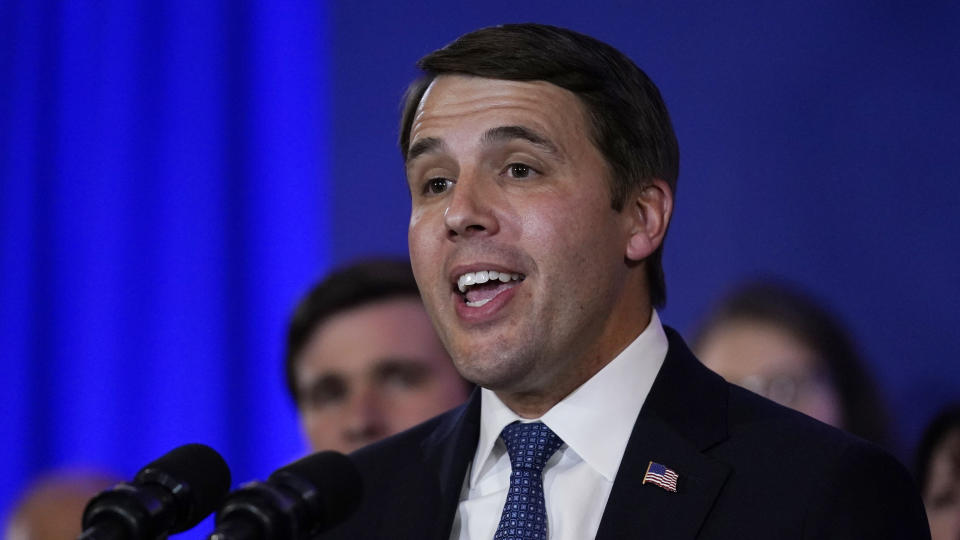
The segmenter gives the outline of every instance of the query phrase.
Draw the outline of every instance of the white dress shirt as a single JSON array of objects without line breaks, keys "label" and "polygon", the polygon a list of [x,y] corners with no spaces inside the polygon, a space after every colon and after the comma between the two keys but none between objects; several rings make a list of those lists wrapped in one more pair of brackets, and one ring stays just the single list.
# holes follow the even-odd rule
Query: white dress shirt
[{"label": "white dress shirt", "polygon": [[[590,379],[554,406],[539,419],[566,443],[547,462],[543,475],[548,524],[547,528],[549,540],[580,540],[594,538],[635,421],[666,355],[669,343],[655,309],[648,327],[613,360]],[[491,540],[495,534],[508,491],[511,466],[505,445],[499,438],[502,428],[515,421],[536,421],[521,418],[509,408],[491,390],[481,389],[481,424],[478,446],[464,482],[451,534],[451,540]]]}]

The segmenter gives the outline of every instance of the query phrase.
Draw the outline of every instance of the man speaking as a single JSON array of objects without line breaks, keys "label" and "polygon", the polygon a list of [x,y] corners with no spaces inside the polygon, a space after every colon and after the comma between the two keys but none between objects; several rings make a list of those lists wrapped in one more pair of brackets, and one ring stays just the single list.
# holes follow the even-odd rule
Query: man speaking
[{"label": "man speaking", "polygon": [[479,29],[420,60],[424,76],[410,87],[399,137],[412,201],[408,241],[414,273],[430,317],[460,374],[481,386],[465,405],[352,455],[364,478],[364,500],[358,513],[330,534],[331,538],[447,539],[726,538],[928,538],[922,504],[905,469],[880,449],[727,383],[698,363],[677,333],[661,325],[656,310],[667,297],[660,256],[672,213],[678,170],[678,147],[666,108],[654,83],[621,52],[588,36],[551,26],[525,24]]}]

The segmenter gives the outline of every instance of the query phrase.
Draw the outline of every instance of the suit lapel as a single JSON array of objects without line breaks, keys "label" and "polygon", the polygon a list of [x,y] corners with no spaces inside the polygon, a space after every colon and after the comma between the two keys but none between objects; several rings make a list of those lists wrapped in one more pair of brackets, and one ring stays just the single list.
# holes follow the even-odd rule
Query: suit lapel
[{"label": "suit lapel", "polygon": [[[630,538],[684,539],[694,538],[730,472],[728,466],[705,455],[703,451],[726,438],[727,383],[701,365],[674,331],[666,328],[669,341],[667,357],[635,424],[600,524],[597,539]],[[642,484],[649,461],[659,462],[679,474],[677,493],[671,493],[651,483]]]},{"label": "suit lapel", "polygon": [[474,456],[479,437],[480,399],[479,389],[475,389],[464,408],[462,414],[439,426],[422,444],[423,458],[426,470],[435,472],[435,487],[439,494],[439,504],[432,521],[433,533],[429,538],[447,540],[450,534],[468,467]]}]

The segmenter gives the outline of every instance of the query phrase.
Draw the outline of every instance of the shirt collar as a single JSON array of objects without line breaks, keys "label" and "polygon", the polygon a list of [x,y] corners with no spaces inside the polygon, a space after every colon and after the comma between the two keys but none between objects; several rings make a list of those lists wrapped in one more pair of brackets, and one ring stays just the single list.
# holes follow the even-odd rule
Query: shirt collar
[{"label": "shirt collar", "polygon": [[[589,465],[612,483],[615,476],[637,417],[667,353],[668,342],[657,312],[653,309],[650,322],[645,330],[616,357],[591,378],[545,413],[540,419]],[[515,421],[525,421],[505,405],[493,391],[481,388],[481,425],[479,439],[469,478],[471,488],[491,469],[503,451],[494,452],[500,433],[505,426]]]}]

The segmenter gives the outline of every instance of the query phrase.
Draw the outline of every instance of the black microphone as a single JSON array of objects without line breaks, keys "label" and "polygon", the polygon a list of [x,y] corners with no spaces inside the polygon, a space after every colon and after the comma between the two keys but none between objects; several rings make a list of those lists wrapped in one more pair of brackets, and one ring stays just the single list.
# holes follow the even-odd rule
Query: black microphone
[{"label": "black microphone", "polygon": [[210,447],[200,444],[187,444],[173,450],[147,465],[137,473],[132,483],[122,483],[97,495],[88,502],[83,514],[83,532],[78,540],[153,540],[192,528],[218,507],[230,490],[230,471],[222,457]]},{"label": "black microphone", "polygon": [[362,494],[362,481],[359,473],[351,460],[340,453],[328,451],[311,455],[275,471],[266,482],[250,482],[230,494],[217,514],[216,527],[207,540],[264,540],[279,539],[296,540],[305,539],[322,532],[345,520],[359,505]]}]

